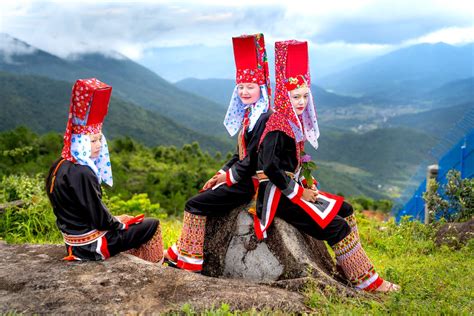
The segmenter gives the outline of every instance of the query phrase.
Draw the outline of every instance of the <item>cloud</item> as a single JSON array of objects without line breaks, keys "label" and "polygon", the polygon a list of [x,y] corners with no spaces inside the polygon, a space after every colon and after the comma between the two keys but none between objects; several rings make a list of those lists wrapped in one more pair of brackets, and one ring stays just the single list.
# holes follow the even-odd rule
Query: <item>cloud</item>
[{"label": "cloud", "polygon": [[454,45],[458,44],[462,44],[474,42],[474,26],[468,27],[453,27],[443,28],[422,36],[418,38],[411,39],[403,43],[407,46],[422,43],[437,43],[442,42]]},{"label": "cloud", "polygon": [[328,2],[319,0],[313,1],[298,1],[297,5],[282,1],[260,1],[258,5],[251,1],[244,1],[224,3],[219,1],[206,1],[196,4],[190,1],[173,2],[159,1],[141,1],[133,3],[126,1],[111,1],[101,2],[89,1],[36,1],[0,2],[1,31],[32,43],[38,47],[63,56],[73,52],[116,50],[134,59],[140,58],[144,50],[154,47],[171,47],[193,45],[218,46],[228,42],[231,36],[243,33],[266,32],[268,40],[278,40],[290,38],[308,39],[317,43],[344,42],[354,44],[399,44],[410,39],[419,38],[443,28],[464,27],[472,21],[472,4],[468,1],[407,1],[369,0]]},{"label": "cloud", "polygon": [[0,33],[0,56],[2,57],[3,61],[10,64],[14,63],[12,56],[17,55],[27,55],[35,53],[37,51],[35,48],[28,45],[23,42],[19,41],[4,33]]},{"label": "cloud", "polygon": [[[231,52],[231,36],[264,32],[268,47],[274,41],[293,38],[310,41],[310,46],[318,57],[314,63],[320,69],[349,60],[357,60],[381,54],[412,43],[443,41],[454,44],[472,40],[472,15],[473,1],[455,0],[422,0],[414,1],[368,0],[346,1],[301,0],[297,2],[261,0],[257,1],[243,0],[228,2],[205,0],[198,3],[189,0],[176,2],[144,0],[133,2],[122,0],[100,2],[91,0],[75,1],[39,1],[17,0],[13,1],[0,1],[0,30],[44,50],[62,57],[85,52],[100,52],[119,58],[113,50],[134,60],[160,65],[174,64],[178,66],[190,59],[197,63],[200,57],[192,56],[202,51],[203,58],[222,60],[215,55],[222,51]],[[175,61],[175,55],[152,55],[158,52],[162,54],[169,51],[179,52],[182,59]],[[190,47],[203,47],[198,50],[186,49]],[[163,58],[158,62],[153,62],[153,58]]]}]

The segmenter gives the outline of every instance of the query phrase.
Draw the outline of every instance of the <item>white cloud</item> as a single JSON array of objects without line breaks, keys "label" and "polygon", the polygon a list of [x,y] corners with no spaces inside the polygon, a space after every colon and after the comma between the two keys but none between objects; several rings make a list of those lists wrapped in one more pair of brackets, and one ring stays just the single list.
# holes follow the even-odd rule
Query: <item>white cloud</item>
[{"label": "white cloud", "polygon": [[408,40],[403,44],[407,46],[422,43],[437,43],[442,42],[453,45],[465,44],[467,43],[474,42],[474,26],[469,27],[450,27],[441,29],[425,35],[418,38]]},{"label": "white cloud", "polygon": [[[0,31],[11,35],[49,52],[64,57],[74,54],[89,52],[102,52],[118,58],[112,51],[116,51],[134,60],[145,60],[155,48],[204,47],[210,48],[205,58],[212,58],[213,48],[224,47],[230,52],[231,36],[264,32],[268,47],[275,41],[293,38],[310,41],[310,47],[319,58],[314,62],[321,70],[348,60],[358,60],[382,54],[403,46],[425,42],[435,42],[442,41],[453,44],[473,41],[472,16],[474,6],[472,1],[456,0],[426,0],[410,1],[370,0],[344,1],[310,0],[290,1],[250,0],[228,1],[207,0],[198,2],[186,1],[171,2],[167,1],[141,0],[137,2],[121,0],[99,2],[95,0],[71,1],[40,1],[0,1]],[[190,56],[190,61],[200,57]],[[192,55],[195,51],[185,52]]]},{"label": "white cloud", "polygon": [[0,55],[5,63],[13,63],[12,56],[17,54],[24,55],[32,54],[36,52],[36,49],[30,46],[29,46],[22,42],[15,39],[4,33],[0,33]]}]

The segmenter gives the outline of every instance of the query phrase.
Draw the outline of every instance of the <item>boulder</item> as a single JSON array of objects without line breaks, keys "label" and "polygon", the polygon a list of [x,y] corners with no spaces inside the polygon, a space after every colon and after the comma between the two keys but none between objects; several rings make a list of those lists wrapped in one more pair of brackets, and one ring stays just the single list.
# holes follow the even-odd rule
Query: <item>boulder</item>
[{"label": "boulder", "polygon": [[343,278],[337,273],[335,263],[325,243],[300,232],[295,228],[279,218],[275,219],[268,232],[268,238],[264,241],[258,241],[254,233],[252,216],[243,208],[239,208],[222,217],[208,217],[206,225],[206,236],[204,246],[204,260],[203,274],[209,276],[251,280],[264,283],[299,289],[304,285],[304,280],[310,278],[322,287],[330,285],[339,289],[344,293],[351,296],[357,294],[351,288],[347,287]]},{"label": "boulder", "polygon": [[195,312],[220,307],[222,303],[230,304],[231,310],[245,310],[249,309],[279,311],[286,313],[297,313],[310,312],[304,304],[304,296],[299,293],[244,280],[213,278],[147,262],[127,254],[121,254],[101,262],[66,262],[61,260],[66,253],[64,245],[34,245],[30,244],[12,245],[0,241],[0,314],[11,312],[33,314],[105,314],[123,314],[180,312],[184,304],[190,304]]}]

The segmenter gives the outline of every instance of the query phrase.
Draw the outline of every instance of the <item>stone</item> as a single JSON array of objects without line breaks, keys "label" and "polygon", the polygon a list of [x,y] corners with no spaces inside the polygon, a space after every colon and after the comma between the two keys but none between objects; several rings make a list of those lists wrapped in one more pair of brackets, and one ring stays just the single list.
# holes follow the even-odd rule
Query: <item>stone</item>
[{"label": "stone", "polygon": [[468,241],[472,238],[474,238],[474,219],[469,220],[469,221],[461,223],[447,223],[440,227],[437,233],[436,232],[435,242],[437,246],[447,245],[453,248],[458,249],[467,244]]},{"label": "stone", "polygon": [[231,310],[248,310],[253,308],[257,310],[278,311],[285,313],[306,313],[311,311],[303,304],[305,299],[302,294],[267,284],[259,284],[245,280],[214,278],[150,263],[128,254],[120,254],[105,261],[95,262],[66,262],[61,260],[66,254],[64,245],[34,245],[30,244],[10,245],[0,241],[0,315],[11,312],[33,314],[130,314],[173,313],[180,312],[185,304],[190,304],[194,312],[201,312],[207,309],[218,308],[224,303],[228,304]]},{"label": "stone", "polygon": [[353,296],[357,294],[336,271],[335,262],[329,253],[325,243],[300,232],[295,228],[279,218],[275,218],[268,232],[268,238],[264,241],[258,241],[255,236],[252,217],[243,206],[222,217],[208,217],[206,225],[206,234],[204,246],[204,259],[203,274],[214,277],[222,277],[238,279],[245,279],[285,288],[287,283],[292,290],[297,290],[304,287],[305,280],[311,278],[313,283],[317,284],[321,287],[331,286],[336,288],[346,295]]}]

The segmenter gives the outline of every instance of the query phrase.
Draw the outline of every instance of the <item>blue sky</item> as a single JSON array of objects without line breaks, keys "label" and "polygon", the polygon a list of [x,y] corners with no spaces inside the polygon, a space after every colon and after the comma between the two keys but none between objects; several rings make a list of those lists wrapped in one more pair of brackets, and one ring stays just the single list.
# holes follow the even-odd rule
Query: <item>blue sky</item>
[{"label": "blue sky", "polygon": [[[88,52],[101,52],[113,55],[115,51],[152,69],[170,81],[175,81],[186,77],[217,78],[231,78],[233,74],[233,61],[231,43],[231,36],[263,32],[270,51],[274,41],[289,39],[309,40],[312,65],[317,68],[318,74],[322,75],[396,49],[414,44],[443,42],[458,45],[474,41],[474,1],[441,0],[397,1],[372,0],[336,1],[199,1],[87,1],[37,1],[5,0],[0,2],[0,33],[5,33],[25,41],[37,47],[62,57]],[[2,46],[9,45],[3,40]]]}]

